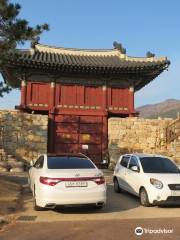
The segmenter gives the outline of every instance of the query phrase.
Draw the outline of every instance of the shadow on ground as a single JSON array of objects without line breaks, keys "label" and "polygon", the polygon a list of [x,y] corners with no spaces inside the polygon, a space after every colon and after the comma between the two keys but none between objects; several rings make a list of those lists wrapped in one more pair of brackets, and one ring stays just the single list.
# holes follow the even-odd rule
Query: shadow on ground
[{"label": "shadow on ground", "polygon": [[[69,207],[59,206],[52,210],[53,209],[44,209],[43,211],[39,212],[35,212],[33,209],[33,203],[32,194],[27,183],[27,174],[22,174],[24,175],[19,174],[21,175],[9,176],[5,175],[1,176],[0,174],[0,178],[7,179],[11,181],[22,185],[23,187],[21,203],[21,207],[18,208],[18,212],[19,214],[36,215],[43,214],[43,212],[48,212],[53,215],[53,212],[57,214],[57,213],[66,215],[71,214],[82,214],[82,216],[88,214],[92,214],[101,213],[99,214],[119,213],[140,207],[139,200],[140,199],[124,191],[120,193],[115,193],[113,188],[113,184],[108,184],[107,187],[107,202],[105,206],[101,209],[96,209],[91,206],[83,206]],[[165,205],[160,207],[161,208],[178,208],[180,207],[176,205],[176,206]]]},{"label": "shadow on ground", "polygon": [[96,209],[91,206],[67,207],[56,207],[53,211],[65,214],[93,214],[98,212],[99,213],[106,213],[119,212],[135,208],[139,207],[139,202],[138,198],[131,195],[125,192],[119,193],[115,193],[112,185],[108,185],[107,188],[107,202],[105,206],[101,209]]},{"label": "shadow on ground", "polygon": [[0,179],[7,180],[15,183],[21,185],[27,184],[28,182],[27,177],[27,173],[25,172],[23,173],[18,173],[20,174],[14,173],[16,174],[10,173],[3,173],[5,174],[1,173],[0,175]]}]

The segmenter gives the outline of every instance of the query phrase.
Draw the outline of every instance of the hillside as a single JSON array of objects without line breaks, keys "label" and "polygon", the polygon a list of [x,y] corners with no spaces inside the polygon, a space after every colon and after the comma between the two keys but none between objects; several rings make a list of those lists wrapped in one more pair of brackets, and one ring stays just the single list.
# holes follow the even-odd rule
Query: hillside
[{"label": "hillside", "polygon": [[145,105],[137,108],[136,110],[140,113],[140,117],[149,118],[156,118],[160,117],[165,118],[165,117],[172,118],[176,118],[178,111],[180,114],[180,100],[173,99],[169,99],[160,103],[148,105]]}]

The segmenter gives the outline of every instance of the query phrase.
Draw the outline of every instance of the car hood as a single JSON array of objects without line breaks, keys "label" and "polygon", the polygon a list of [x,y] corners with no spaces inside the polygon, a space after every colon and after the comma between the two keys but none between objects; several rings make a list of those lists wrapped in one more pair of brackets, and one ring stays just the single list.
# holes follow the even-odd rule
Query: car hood
[{"label": "car hood", "polygon": [[163,182],[163,183],[172,184],[179,183],[180,185],[180,173],[175,174],[163,173],[165,174],[159,173],[145,173],[146,176],[150,178],[154,178]]}]

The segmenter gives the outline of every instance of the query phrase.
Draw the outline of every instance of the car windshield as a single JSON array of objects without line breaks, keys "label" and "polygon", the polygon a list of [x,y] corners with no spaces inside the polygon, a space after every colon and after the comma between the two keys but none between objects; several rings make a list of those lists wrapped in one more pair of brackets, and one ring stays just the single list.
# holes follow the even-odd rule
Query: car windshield
[{"label": "car windshield", "polygon": [[67,156],[49,156],[47,161],[48,169],[91,169],[95,168],[91,161],[86,158],[75,157]]},{"label": "car windshield", "polygon": [[146,173],[180,173],[180,171],[179,169],[170,159],[161,157],[141,157],[140,160],[143,170]]}]

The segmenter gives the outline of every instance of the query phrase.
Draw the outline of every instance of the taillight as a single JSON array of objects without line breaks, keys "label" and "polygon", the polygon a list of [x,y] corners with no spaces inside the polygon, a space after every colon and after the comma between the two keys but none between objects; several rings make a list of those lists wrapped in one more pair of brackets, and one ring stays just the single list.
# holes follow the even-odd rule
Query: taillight
[{"label": "taillight", "polygon": [[104,184],[105,183],[105,179],[102,175],[101,177],[98,177],[94,179],[94,182],[99,185]]},{"label": "taillight", "polygon": [[40,182],[43,184],[51,186],[55,186],[57,183],[61,181],[61,179],[57,178],[52,178],[44,177],[40,177]]},{"label": "taillight", "polygon": [[105,182],[105,178],[103,176],[99,177],[88,177],[72,178],[56,178],[42,177],[41,175],[40,179],[40,183],[51,186],[55,186],[56,184],[60,182],[75,181],[93,181],[98,185],[104,184]]}]

